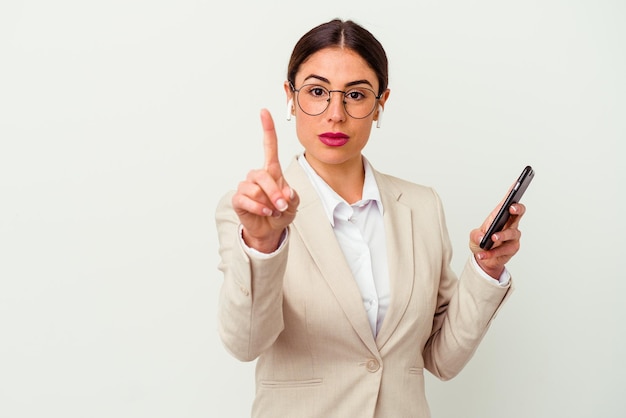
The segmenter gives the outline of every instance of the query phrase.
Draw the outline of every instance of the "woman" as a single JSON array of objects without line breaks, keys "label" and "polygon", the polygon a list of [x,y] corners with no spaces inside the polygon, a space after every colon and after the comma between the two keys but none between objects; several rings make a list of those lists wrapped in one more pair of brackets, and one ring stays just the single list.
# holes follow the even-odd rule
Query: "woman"
[{"label": "woman", "polygon": [[263,109],[261,119],[264,132],[265,166],[251,171],[238,188],[221,199],[216,214],[221,256],[220,270],[224,273],[219,309],[219,333],[227,349],[242,362],[258,359],[252,417],[430,417],[424,391],[424,368],[443,380],[455,377],[471,357],[495,315],[512,289],[505,263],[520,249],[518,224],[526,208],[520,204],[513,205],[507,227],[493,237],[496,244],[487,252],[477,246],[495,210],[480,228],[470,232],[471,255],[459,280],[450,269],[451,249],[440,199],[433,190],[376,171],[362,154],[374,122],[379,123],[389,96],[386,53],[378,41],[365,29],[350,21],[333,20],[311,30],[300,39],[293,50],[284,87],[288,104],[288,118],[295,116],[296,134],[304,149],[283,173],[278,157],[276,134],[270,113]]}]

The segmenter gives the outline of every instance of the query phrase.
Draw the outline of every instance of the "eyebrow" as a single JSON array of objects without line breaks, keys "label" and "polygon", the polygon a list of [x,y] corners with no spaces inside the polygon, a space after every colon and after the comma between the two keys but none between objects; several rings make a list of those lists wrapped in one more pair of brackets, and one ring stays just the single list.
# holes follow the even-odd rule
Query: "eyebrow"
[{"label": "eyebrow", "polygon": [[[366,84],[373,88],[372,84],[366,79],[361,79],[363,80],[358,80],[352,81],[346,84],[346,87],[350,87],[356,85],[362,84]],[[326,78],[315,74],[311,74],[305,78],[304,81],[306,81],[312,78],[319,80],[326,83],[330,84],[330,81]]]}]

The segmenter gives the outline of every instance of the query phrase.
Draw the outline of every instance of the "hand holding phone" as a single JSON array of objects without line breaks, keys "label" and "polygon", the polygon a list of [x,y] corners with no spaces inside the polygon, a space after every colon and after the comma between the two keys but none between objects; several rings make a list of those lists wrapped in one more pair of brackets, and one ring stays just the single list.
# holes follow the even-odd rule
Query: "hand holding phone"
[{"label": "hand holding phone", "polygon": [[493,234],[502,230],[509,218],[510,214],[510,208],[512,204],[519,202],[526,189],[534,177],[535,173],[531,166],[526,166],[507,196],[497,214],[486,232],[479,245],[483,250],[488,250],[494,245],[492,238]]}]

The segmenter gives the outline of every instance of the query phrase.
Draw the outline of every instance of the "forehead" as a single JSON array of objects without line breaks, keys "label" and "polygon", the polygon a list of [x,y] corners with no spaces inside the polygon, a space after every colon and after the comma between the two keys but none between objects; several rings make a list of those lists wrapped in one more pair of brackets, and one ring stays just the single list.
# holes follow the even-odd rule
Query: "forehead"
[{"label": "forehead", "polygon": [[302,63],[296,75],[296,83],[300,83],[310,76],[313,75],[322,77],[328,80],[333,85],[344,85],[356,80],[368,80],[373,86],[378,87],[377,78],[375,73],[365,60],[357,53],[351,49],[336,47],[320,49]]}]

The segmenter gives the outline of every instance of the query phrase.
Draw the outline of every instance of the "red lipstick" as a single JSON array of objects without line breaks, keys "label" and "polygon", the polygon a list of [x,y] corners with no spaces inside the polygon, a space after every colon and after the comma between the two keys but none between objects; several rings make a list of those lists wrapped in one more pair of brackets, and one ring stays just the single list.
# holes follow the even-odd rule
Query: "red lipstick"
[{"label": "red lipstick", "polygon": [[349,137],[345,134],[340,132],[327,132],[319,135],[320,141],[327,146],[336,147],[345,145],[348,141]]}]

